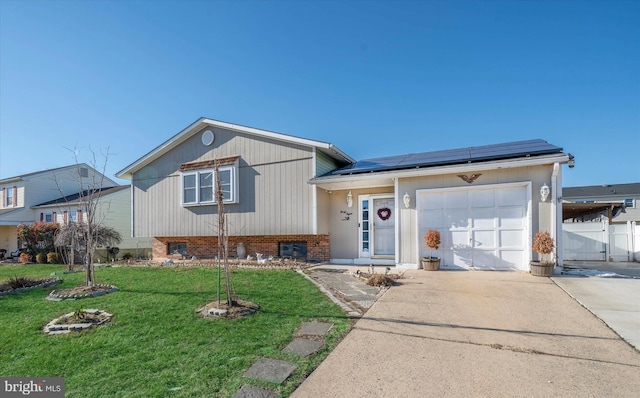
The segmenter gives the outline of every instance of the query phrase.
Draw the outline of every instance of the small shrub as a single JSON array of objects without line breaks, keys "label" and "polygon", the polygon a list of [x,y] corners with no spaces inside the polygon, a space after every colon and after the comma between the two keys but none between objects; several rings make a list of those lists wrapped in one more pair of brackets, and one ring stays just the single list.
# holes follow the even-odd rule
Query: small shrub
[{"label": "small shrub", "polygon": [[38,252],[36,256],[36,262],[39,264],[43,264],[47,263],[47,255],[43,252]]},{"label": "small shrub", "polygon": [[51,264],[58,264],[62,263],[62,257],[59,253],[55,252],[50,252],[48,253],[47,254],[47,262]]},{"label": "small shrub", "polygon": [[125,253],[122,257],[123,260],[128,260],[133,259],[133,255],[132,254],[128,252],[129,253]]},{"label": "small shrub", "polygon": [[542,262],[547,263],[552,263],[551,259],[544,261],[545,256],[553,252],[554,248],[554,242],[548,231],[540,231],[535,234],[533,245],[532,249],[540,254]]},{"label": "small shrub", "polygon": [[440,234],[438,230],[437,230],[432,229],[428,230],[425,236],[425,242],[426,246],[430,249],[430,253],[429,257],[433,259],[432,252],[433,250],[437,250],[440,246],[441,242]]},{"label": "small shrub", "polygon": [[24,252],[20,254],[19,258],[19,262],[25,264],[31,262],[31,255],[27,253]]},{"label": "small shrub", "polygon": [[73,313],[72,318],[75,320],[85,319],[87,312],[84,310],[80,308],[77,308]]}]

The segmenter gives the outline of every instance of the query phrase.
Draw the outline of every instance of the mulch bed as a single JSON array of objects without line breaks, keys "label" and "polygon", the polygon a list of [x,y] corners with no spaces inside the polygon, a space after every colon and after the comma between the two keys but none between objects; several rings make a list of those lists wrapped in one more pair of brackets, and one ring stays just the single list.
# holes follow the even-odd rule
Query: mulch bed
[{"label": "mulch bed", "polygon": [[0,284],[0,296],[5,295],[18,293],[44,287],[52,286],[58,284],[61,280],[57,278],[39,278],[37,279],[25,277],[19,277],[17,278],[13,278],[4,282]]},{"label": "mulch bed", "polygon": [[112,314],[102,310],[94,309],[84,309],[66,314],[50,321],[43,329],[43,333],[50,335],[66,334],[72,332],[79,332],[103,325],[111,320]]},{"label": "mulch bed", "polygon": [[85,286],[80,286],[67,289],[59,290],[54,290],[49,294],[49,298],[54,299],[62,300],[67,299],[77,299],[91,297],[95,297],[107,294],[114,292],[118,290],[115,286],[106,284],[95,284],[97,285]]},{"label": "mulch bed", "polygon": [[196,312],[205,317],[219,318],[232,319],[252,314],[258,311],[260,307],[256,304],[245,300],[233,300],[232,302],[233,306],[229,307],[226,301],[215,301],[211,302],[202,307],[198,308]]}]

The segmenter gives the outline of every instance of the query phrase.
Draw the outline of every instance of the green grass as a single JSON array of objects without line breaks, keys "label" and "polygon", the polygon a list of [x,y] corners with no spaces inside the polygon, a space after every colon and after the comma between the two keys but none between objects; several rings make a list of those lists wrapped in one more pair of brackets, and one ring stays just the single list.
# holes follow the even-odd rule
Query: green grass
[{"label": "green grass", "polygon": [[[0,376],[64,376],[66,397],[231,397],[247,380],[241,376],[258,357],[266,357],[288,360],[298,364],[299,368],[290,379],[281,385],[251,381],[255,385],[262,385],[286,396],[320,363],[350,328],[349,318],[311,283],[294,271],[233,270],[232,280],[236,293],[243,299],[255,302],[262,307],[258,314],[234,320],[206,320],[194,313],[198,307],[217,299],[217,268],[97,268],[97,282],[116,285],[120,291],[104,296],[73,301],[50,302],[43,299],[53,289],[62,289],[82,285],[85,273],[61,275],[63,282],[55,287],[0,297]],[[112,321],[106,325],[83,333],[45,337],[42,327],[54,318],[79,308],[98,308],[114,314]],[[326,320],[336,324],[325,339],[326,344],[322,350],[308,358],[300,358],[280,351],[290,340],[302,323],[311,320]],[[0,266],[0,282],[14,276],[48,277],[52,271],[63,271],[63,266],[47,265],[5,266]]]}]

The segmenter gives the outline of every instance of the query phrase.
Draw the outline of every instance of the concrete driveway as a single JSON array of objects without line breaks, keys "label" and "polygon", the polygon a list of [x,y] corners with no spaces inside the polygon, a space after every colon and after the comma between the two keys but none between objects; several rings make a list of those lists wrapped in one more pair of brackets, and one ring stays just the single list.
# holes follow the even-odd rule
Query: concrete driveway
[{"label": "concrete driveway", "polygon": [[420,270],[406,272],[401,285],[391,288],[369,309],[340,344],[294,393],[292,397],[518,397],[573,397],[578,396],[601,397],[637,397],[640,390],[640,354],[621,339],[599,319],[584,308],[548,278],[539,278],[516,272],[451,271],[428,272]]}]

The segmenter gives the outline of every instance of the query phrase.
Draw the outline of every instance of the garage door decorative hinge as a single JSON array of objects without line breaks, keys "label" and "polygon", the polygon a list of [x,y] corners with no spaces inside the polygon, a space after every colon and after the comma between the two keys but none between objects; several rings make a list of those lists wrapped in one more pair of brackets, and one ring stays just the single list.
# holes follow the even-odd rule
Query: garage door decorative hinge
[{"label": "garage door decorative hinge", "polygon": [[470,184],[474,182],[481,174],[474,174],[470,176],[464,175],[458,175],[458,177],[462,179],[464,181]]}]

